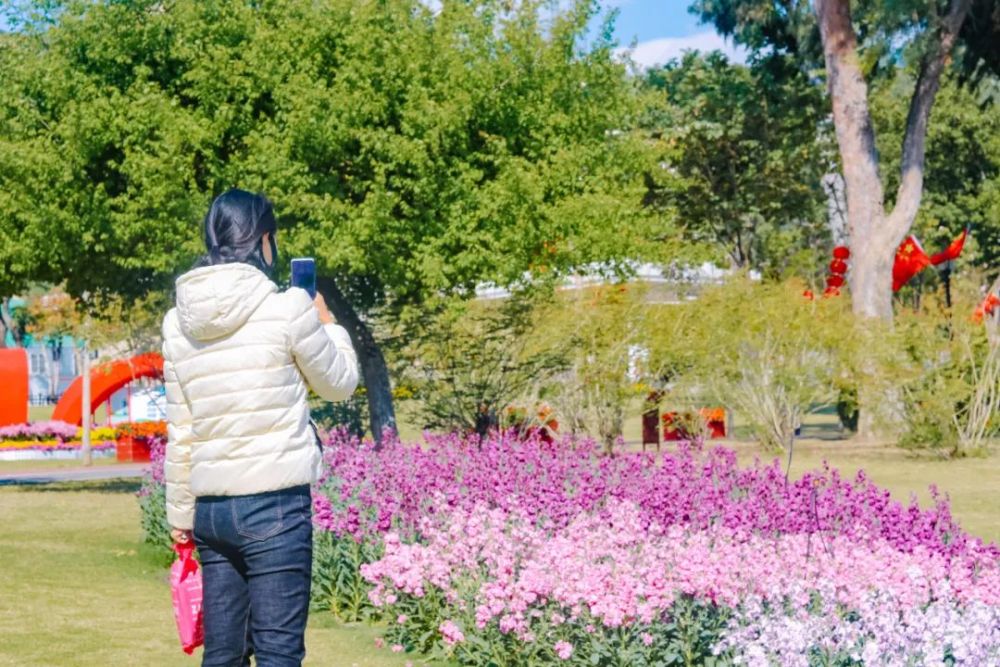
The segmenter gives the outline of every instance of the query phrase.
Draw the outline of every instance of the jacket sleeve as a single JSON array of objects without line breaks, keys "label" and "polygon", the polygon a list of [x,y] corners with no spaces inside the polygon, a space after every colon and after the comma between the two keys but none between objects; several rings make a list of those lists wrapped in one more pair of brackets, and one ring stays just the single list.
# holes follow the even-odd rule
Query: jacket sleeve
[{"label": "jacket sleeve", "polygon": [[322,325],[317,311],[306,291],[299,288],[291,288],[288,293],[293,306],[293,313],[290,325],[290,341],[292,354],[298,367],[311,389],[322,398],[329,401],[340,401],[348,399],[357,387],[359,377],[356,353],[346,330],[335,324]]},{"label": "jacket sleeve", "polygon": [[190,488],[191,455],[193,436],[191,411],[179,383],[174,365],[165,342],[163,347],[164,365],[164,380],[166,392],[166,410],[168,435],[164,468],[164,474],[166,489],[166,508],[167,520],[171,527],[178,529],[192,529],[194,516],[194,497]]}]

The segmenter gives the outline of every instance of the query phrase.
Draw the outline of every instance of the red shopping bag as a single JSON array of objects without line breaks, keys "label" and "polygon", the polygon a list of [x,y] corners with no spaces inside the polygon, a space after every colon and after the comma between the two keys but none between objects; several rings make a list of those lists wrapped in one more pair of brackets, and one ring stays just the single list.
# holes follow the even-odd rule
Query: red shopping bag
[{"label": "red shopping bag", "polygon": [[203,644],[203,636],[202,601],[203,597],[201,572],[199,564],[193,555],[194,543],[190,541],[173,546],[179,558],[172,564],[170,575],[174,612],[180,639],[184,652],[190,655],[195,649]]}]

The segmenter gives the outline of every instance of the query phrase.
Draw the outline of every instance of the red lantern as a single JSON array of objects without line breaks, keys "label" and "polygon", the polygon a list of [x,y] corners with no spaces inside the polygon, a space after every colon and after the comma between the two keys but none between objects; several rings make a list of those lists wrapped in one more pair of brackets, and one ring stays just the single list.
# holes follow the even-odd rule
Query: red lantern
[{"label": "red lantern", "polygon": [[840,260],[846,260],[850,258],[850,251],[848,247],[844,246],[837,246],[833,248],[833,257]]},{"label": "red lantern", "polygon": [[823,296],[825,297],[840,296],[840,290],[836,287],[828,286],[824,291]]},{"label": "red lantern", "polygon": [[845,280],[843,275],[834,274],[827,277],[826,282],[828,288],[838,288],[844,285]]},{"label": "red lantern", "polygon": [[830,263],[829,268],[830,272],[834,274],[841,275],[845,274],[847,272],[848,266],[844,260],[840,259],[835,259]]}]

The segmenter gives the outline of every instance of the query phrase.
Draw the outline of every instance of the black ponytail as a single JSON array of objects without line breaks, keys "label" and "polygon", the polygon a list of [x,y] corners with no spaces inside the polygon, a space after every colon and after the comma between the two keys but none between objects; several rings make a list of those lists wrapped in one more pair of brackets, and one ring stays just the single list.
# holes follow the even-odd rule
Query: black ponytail
[{"label": "black ponytail", "polygon": [[[198,260],[196,267],[233,263],[247,263],[271,276],[277,261],[277,250],[275,241],[276,223],[271,202],[263,195],[236,189],[232,189],[220,195],[214,200],[204,221],[204,237],[207,254]],[[270,265],[264,260],[261,238],[269,233],[273,261]]]}]

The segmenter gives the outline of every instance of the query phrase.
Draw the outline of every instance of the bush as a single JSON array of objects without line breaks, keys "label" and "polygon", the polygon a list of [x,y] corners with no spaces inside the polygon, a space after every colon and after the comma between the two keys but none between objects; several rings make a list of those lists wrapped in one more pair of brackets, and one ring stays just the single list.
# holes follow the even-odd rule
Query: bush
[{"label": "bush", "polygon": [[[950,457],[984,454],[992,443],[998,426],[993,416],[1000,407],[1000,347],[989,338],[987,330],[981,323],[970,318],[954,315],[940,307],[933,298],[925,298],[922,309],[900,313],[892,342],[898,349],[896,366],[885,371],[886,376],[896,375],[901,388],[906,417],[906,426],[899,443],[906,448],[929,450]],[[961,300],[954,309],[962,313],[970,303]]]},{"label": "bush", "polygon": [[542,384],[565,367],[565,355],[558,344],[541,342],[527,333],[538,325],[546,310],[546,294],[518,293],[499,301],[440,300],[430,308],[431,314],[421,317],[419,331],[401,351],[398,361],[403,382],[413,387],[419,400],[420,414],[426,427],[441,430],[464,430],[482,435],[499,425],[500,416],[507,407],[528,395],[533,387]]},{"label": "bush", "polygon": [[803,296],[804,286],[794,281],[781,284],[762,284],[740,277],[713,289],[705,290],[697,300],[660,311],[650,324],[652,364],[660,377],[669,379],[669,398],[686,405],[713,404],[732,407],[748,421],[763,447],[776,451],[788,447],[805,414],[835,403],[852,355],[851,319],[845,299],[809,299]]},{"label": "bush", "polygon": [[650,309],[645,288],[641,285],[626,283],[610,284],[562,292],[550,303],[532,336],[541,345],[561,351],[566,360],[565,368],[548,383],[540,383],[536,389],[538,397],[552,405],[559,422],[573,435],[590,435],[598,437],[606,452],[612,452],[622,435],[627,406],[636,398],[649,391],[639,381],[646,378],[647,370],[641,361],[645,355],[646,324]]}]

